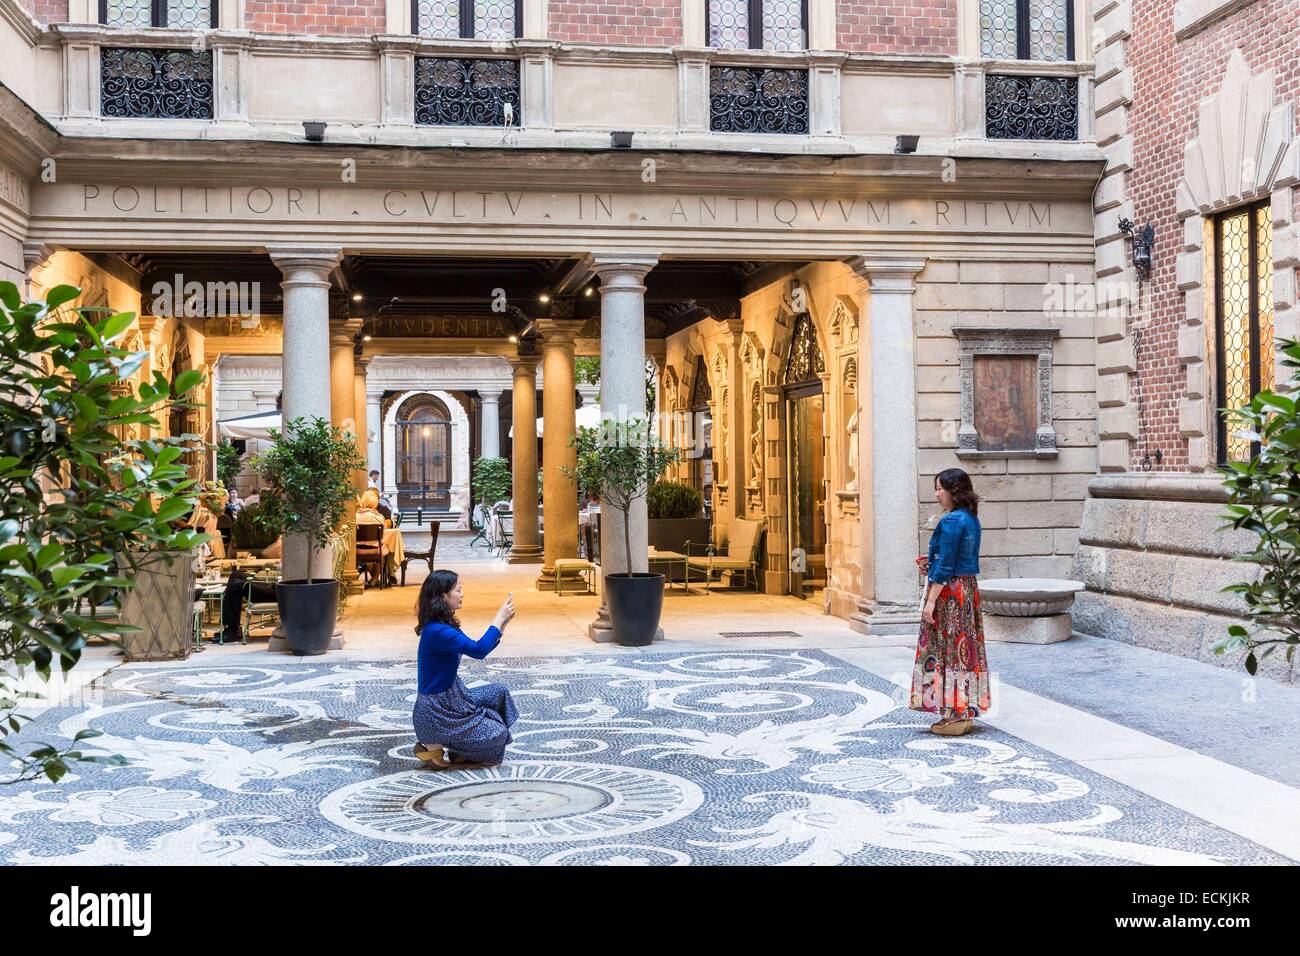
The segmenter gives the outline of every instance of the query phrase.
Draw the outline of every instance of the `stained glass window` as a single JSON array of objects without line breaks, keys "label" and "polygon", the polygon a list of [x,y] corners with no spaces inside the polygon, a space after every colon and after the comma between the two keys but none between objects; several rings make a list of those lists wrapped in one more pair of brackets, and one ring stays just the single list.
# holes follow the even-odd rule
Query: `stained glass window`
[{"label": "stained glass window", "polygon": [[417,36],[435,38],[467,38],[493,40],[507,40],[521,36],[522,16],[522,0],[412,0],[412,29]]},{"label": "stained glass window", "polygon": [[980,0],[981,57],[1001,59],[1023,59],[1047,61],[1067,61],[1073,59],[1073,0]]},{"label": "stained glass window", "polygon": [[[1214,251],[1216,257],[1215,294],[1219,408],[1234,409],[1247,405],[1256,393],[1274,386],[1273,300],[1272,291],[1271,209],[1267,203],[1223,215],[1216,222]],[[1248,461],[1256,450],[1249,438],[1239,433],[1227,413],[1221,415],[1219,426],[1219,461]]]},{"label": "stained glass window", "polygon": [[805,3],[801,0],[708,0],[707,33],[707,46],[721,49],[760,49],[778,51],[802,50],[807,48],[806,37]]},{"label": "stained glass window", "polygon": [[217,26],[215,0],[99,0],[99,21],[104,25],[129,29],[164,27],[180,29],[205,29]]}]

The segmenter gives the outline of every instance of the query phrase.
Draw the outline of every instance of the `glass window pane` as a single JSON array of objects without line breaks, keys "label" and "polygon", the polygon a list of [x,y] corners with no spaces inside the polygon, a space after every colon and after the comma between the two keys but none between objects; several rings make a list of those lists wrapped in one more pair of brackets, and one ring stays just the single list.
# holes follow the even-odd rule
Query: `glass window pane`
[{"label": "glass window pane", "polygon": [[747,0],[708,0],[708,45],[715,48],[728,49],[749,49],[748,6]]},{"label": "glass window pane", "polygon": [[1272,229],[1271,206],[1265,205],[1257,210],[1256,242],[1257,272],[1257,297],[1259,340],[1257,346],[1260,357],[1260,390],[1271,389],[1275,386],[1275,359],[1272,251],[1271,247]]},{"label": "glass window pane", "polygon": [[474,11],[474,38],[493,40],[502,39],[512,39],[516,36],[515,17],[515,0],[475,0]]},{"label": "glass window pane", "polygon": [[458,0],[418,0],[416,32],[418,36],[436,38],[458,38],[460,34],[460,9]]},{"label": "glass window pane", "polygon": [[[1251,396],[1250,288],[1249,255],[1250,251],[1249,212],[1244,212],[1223,218],[1220,223],[1221,319],[1220,346],[1223,358],[1224,380],[1222,384],[1222,400],[1224,408],[1239,408],[1249,403]],[[1228,461],[1248,461],[1251,453],[1250,440],[1233,435],[1236,430],[1230,418],[1227,430],[1226,457]]]},{"label": "glass window pane", "polygon": [[1065,0],[1028,0],[1029,22],[1029,60],[1062,61],[1068,59],[1067,36],[1067,5]]},{"label": "glass window pane", "polygon": [[146,28],[151,26],[151,0],[108,0],[105,24],[112,27],[133,28]]},{"label": "glass window pane", "polygon": [[1017,52],[1016,0],[980,0],[981,50],[981,57],[1004,59],[1016,59]]},{"label": "glass window pane", "polygon": [[211,0],[167,0],[167,26],[171,28],[192,29],[207,29],[211,27]]},{"label": "glass window pane", "polygon": [[763,49],[780,51],[801,50],[806,48],[802,25],[802,0],[763,0],[762,7],[763,22],[762,29],[762,41]]}]

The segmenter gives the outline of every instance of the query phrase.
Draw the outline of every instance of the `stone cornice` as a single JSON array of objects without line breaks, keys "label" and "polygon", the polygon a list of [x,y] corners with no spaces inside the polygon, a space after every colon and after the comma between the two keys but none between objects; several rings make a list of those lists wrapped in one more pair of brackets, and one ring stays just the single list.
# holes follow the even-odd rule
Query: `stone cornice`
[{"label": "stone cornice", "polygon": [[43,25],[38,21],[16,0],[0,0],[0,15],[14,30],[20,37],[30,45],[36,45],[44,31]]}]

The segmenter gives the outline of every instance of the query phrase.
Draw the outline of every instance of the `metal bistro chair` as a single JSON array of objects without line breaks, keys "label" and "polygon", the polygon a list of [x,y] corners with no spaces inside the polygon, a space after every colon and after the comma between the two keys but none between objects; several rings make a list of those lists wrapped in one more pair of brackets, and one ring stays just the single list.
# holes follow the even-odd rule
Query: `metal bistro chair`
[{"label": "metal bistro chair", "polygon": [[473,547],[475,543],[481,540],[491,548],[491,544],[488,540],[486,534],[487,527],[486,514],[481,505],[475,505],[469,512],[469,528],[476,533],[469,543],[469,547]]},{"label": "metal bistro chair", "polygon": [[712,544],[707,545],[707,553],[700,555],[691,555],[691,549],[698,546],[687,543],[686,586],[689,592],[689,577],[691,569],[705,572],[705,590],[709,591],[714,573],[730,572],[733,578],[738,572],[742,577],[742,588],[752,576],[753,586],[757,592],[757,570],[759,547],[765,525],[765,519],[749,519],[733,518],[730,525],[727,555],[716,555]]},{"label": "metal bistro chair", "polygon": [[253,595],[253,585],[258,584],[276,584],[276,578],[268,574],[260,574],[248,578],[245,585],[245,610],[240,644],[247,644],[254,626],[260,627],[275,626],[280,623],[278,601],[255,601]]},{"label": "metal bistro chair", "polygon": [[428,549],[424,551],[406,550],[400,568],[400,586],[405,587],[407,565],[412,561],[423,561],[431,573],[433,566],[441,522],[432,521],[430,525],[430,540]]},{"label": "metal bistro chair", "polygon": [[383,526],[376,524],[357,524],[357,559],[359,568],[365,571],[367,578],[367,584],[377,583],[380,588],[385,587],[385,563],[383,553]]}]

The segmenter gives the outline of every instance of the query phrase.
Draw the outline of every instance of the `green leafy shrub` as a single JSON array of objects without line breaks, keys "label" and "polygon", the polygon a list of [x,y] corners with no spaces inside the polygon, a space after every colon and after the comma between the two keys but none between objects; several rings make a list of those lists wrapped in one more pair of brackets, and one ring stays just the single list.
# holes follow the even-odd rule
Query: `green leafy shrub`
[{"label": "green leafy shrub", "polygon": [[147,352],[131,352],[114,344],[133,325],[134,314],[64,307],[81,293],[66,284],[49,290],[46,303],[23,303],[13,282],[0,283],[0,757],[19,781],[43,775],[55,783],[69,770],[69,761],[123,764],[122,757],[86,756],[75,743],[99,732],[79,730],[70,749],[43,744],[23,754],[9,739],[26,719],[16,711],[23,693],[15,671],[28,668],[48,682],[54,662],[65,672],[77,663],[88,636],[107,636],[124,628],[106,622],[136,579],[118,568],[137,569],[169,552],[190,551],[208,536],[176,524],[194,509],[199,492],[181,457],[202,447],[199,435],[130,439],[123,437],[138,428],[146,436],[173,406],[187,406],[186,397],[203,379],[199,370],[183,371],[171,385],[160,372],[137,387],[129,384],[147,358]]},{"label": "green leafy shrub", "polygon": [[274,530],[266,528],[262,523],[262,506],[260,501],[245,506],[236,513],[232,530],[232,548],[239,550],[259,550],[268,547],[277,540],[278,535]]},{"label": "green leafy shrub", "polygon": [[223,487],[229,488],[233,486],[242,467],[242,460],[238,450],[229,439],[225,439],[216,446],[217,467],[217,479]]},{"label": "green leafy shrub", "polygon": [[1245,408],[1230,411],[1230,430],[1245,432],[1261,451],[1248,462],[1227,464],[1224,484],[1229,494],[1225,528],[1251,531],[1258,537],[1255,550],[1233,556],[1233,560],[1253,563],[1261,569],[1257,581],[1230,585],[1223,590],[1242,595],[1255,631],[1236,624],[1229,628],[1229,637],[1214,648],[1217,653],[1246,649],[1245,668],[1254,675],[1260,659],[1285,646],[1288,662],[1300,641],[1300,406],[1294,396],[1300,391],[1300,342],[1290,340],[1278,342],[1278,366],[1293,370],[1284,388],[1288,395],[1262,390]]},{"label": "green leafy shrub", "polygon": [[497,457],[480,457],[474,461],[472,476],[473,489],[477,500],[488,506],[510,497],[512,486],[512,478],[510,464],[506,459]]},{"label": "green leafy shrub", "polygon": [[687,519],[700,517],[702,505],[702,497],[694,487],[685,483],[673,481],[658,481],[650,487],[647,496],[648,517],[652,519]]}]

